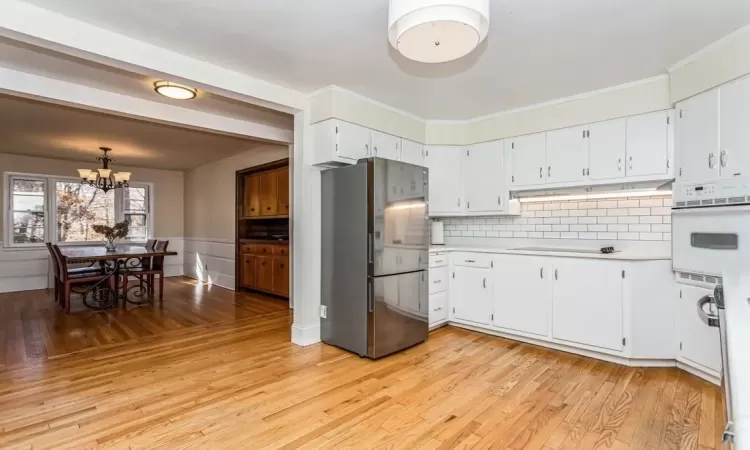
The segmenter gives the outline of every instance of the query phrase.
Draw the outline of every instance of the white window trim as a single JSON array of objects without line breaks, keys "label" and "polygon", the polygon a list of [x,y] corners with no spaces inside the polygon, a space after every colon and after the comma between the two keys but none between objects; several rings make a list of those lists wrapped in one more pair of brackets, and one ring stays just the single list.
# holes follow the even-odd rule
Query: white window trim
[{"label": "white window trim", "polygon": [[[16,172],[3,172],[4,195],[3,204],[5,211],[3,226],[4,248],[23,249],[37,249],[44,248],[45,243],[38,244],[32,243],[22,244],[13,242],[12,229],[11,190],[10,181],[17,178],[45,181],[45,207],[44,211],[45,223],[45,242],[50,242],[65,246],[81,246],[104,245],[102,241],[72,242],[57,242],[57,235],[56,202],[56,197],[52,191],[57,189],[55,183],[59,181],[68,181],[81,182],[80,177],[72,177]],[[154,194],[154,184],[149,182],[130,182],[128,186],[137,187],[146,187],[148,192],[147,219],[147,239],[152,239],[154,232],[153,208]],[[122,202],[121,189],[116,189],[114,206],[115,210],[115,222],[124,220],[124,214]],[[134,240],[123,240],[129,243],[142,243],[146,241]]]}]

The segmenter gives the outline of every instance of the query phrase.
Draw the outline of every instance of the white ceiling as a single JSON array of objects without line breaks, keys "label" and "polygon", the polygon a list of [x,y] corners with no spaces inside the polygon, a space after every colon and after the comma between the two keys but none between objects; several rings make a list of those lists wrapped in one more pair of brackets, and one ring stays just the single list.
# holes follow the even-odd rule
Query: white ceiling
[{"label": "white ceiling", "polygon": [[97,148],[103,146],[113,148],[110,156],[116,160],[112,167],[116,170],[117,165],[182,170],[194,167],[268,144],[260,142],[137,120],[42,102],[0,95],[0,153],[6,153],[81,161],[90,163],[87,167],[94,167],[98,162],[94,159],[102,154]]},{"label": "white ceiling", "polygon": [[290,130],[293,130],[293,115],[283,113],[201,91],[195,99],[188,101],[173,100],[158,94],[154,91],[154,83],[157,79],[99,64],[5,38],[0,37],[0,66],[42,76],[127,95],[147,100],[229,117]]},{"label": "white ceiling", "polygon": [[492,0],[490,36],[477,51],[461,60],[436,66],[419,64],[404,59],[389,46],[386,33],[388,0],[141,0],[119,1],[85,0],[25,0],[31,3],[144,41],[305,92],[334,84],[428,119],[464,119],[538,103],[657,75],[674,63],[750,22],[750,0]]}]

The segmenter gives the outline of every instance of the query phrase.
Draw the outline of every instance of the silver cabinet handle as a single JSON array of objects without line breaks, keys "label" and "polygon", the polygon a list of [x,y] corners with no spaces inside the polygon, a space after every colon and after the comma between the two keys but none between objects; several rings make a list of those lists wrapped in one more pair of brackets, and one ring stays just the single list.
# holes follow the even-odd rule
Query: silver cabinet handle
[{"label": "silver cabinet handle", "polygon": [[548,166],[548,175],[547,175],[549,179],[551,176],[551,166]]},{"label": "silver cabinet handle", "polygon": [[584,167],[582,170],[582,175],[586,176],[585,175],[586,170]]},{"label": "silver cabinet handle", "polygon": [[486,288],[486,278],[483,278],[483,288]]},{"label": "silver cabinet handle", "polygon": [[470,209],[470,203],[468,200],[466,205],[467,209]]},{"label": "silver cabinet handle", "polygon": [[501,196],[499,196],[498,195],[497,200],[498,205],[501,205]]},{"label": "silver cabinet handle", "polygon": [[457,206],[460,207],[460,198],[458,198],[457,201]]},{"label": "silver cabinet handle", "polygon": [[373,150],[373,155],[377,155],[378,150],[376,145],[375,147],[374,145]]},{"label": "silver cabinet handle", "polygon": [[439,264],[443,262],[443,260],[435,260],[435,264]]},{"label": "silver cabinet handle", "polygon": [[554,275],[556,281],[558,278],[558,269],[556,268],[554,272]]},{"label": "silver cabinet handle", "polygon": [[633,165],[633,160],[632,156],[630,157],[629,158],[629,169],[631,169],[632,171]]},{"label": "silver cabinet handle", "polygon": [[621,171],[622,165],[622,159],[620,158],[618,158],[618,171]]},{"label": "silver cabinet handle", "polygon": [[369,156],[369,145],[367,144],[365,144],[366,155]]},{"label": "silver cabinet handle", "polygon": [[539,174],[540,180],[543,176],[543,169],[541,166],[539,169]]},{"label": "silver cabinet handle", "polygon": [[544,278],[544,274],[543,267],[541,267],[540,270],[540,278],[542,279]]},{"label": "silver cabinet handle", "polygon": [[466,263],[474,263],[477,261],[473,260],[465,260]]},{"label": "silver cabinet handle", "polygon": [[714,161],[715,155],[713,152],[709,154],[708,159],[708,167],[713,169],[715,165],[714,166]]},{"label": "silver cabinet handle", "polygon": [[368,262],[370,263],[374,263],[374,234],[372,233],[368,233]]},{"label": "silver cabinet handle", "polygon": [[722,167],[726,167],[727,163],[727,152],[726,150],[722,150],[720,153],[720,166]]},{"label": "silver cabinet handle", "polygon": [[436,279],[433,283],[435,284],[439,284],[443,281],[439,279],[437,281]]},{"label": "silver cabinet handle", "polygon": [[711,296],[706,295],[700,298],[697,302],[697,311],[699,316],[704,323],[711,327],[719,327],[719,316],[708,312],[705,310],[706,305],[709,305],[709,309],[711,309],[711,305],[715,305],[714,300]]}]

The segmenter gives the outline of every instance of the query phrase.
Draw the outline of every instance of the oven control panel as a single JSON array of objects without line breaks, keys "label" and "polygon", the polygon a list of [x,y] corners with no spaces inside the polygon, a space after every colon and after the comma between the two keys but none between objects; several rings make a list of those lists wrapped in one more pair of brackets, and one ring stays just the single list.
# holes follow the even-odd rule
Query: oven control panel
[{"label": "oven control panel", "polygon": [[737,177],[699,183],[690,183],[676,182],[673,186],[673,208],[679,208],[685,207],[734,205],[746,204],[750,203],[750,178]]},{"label": "oven control panel", "polygon": [[713,196],[715,189],[715,183],[706,183],[708,184],[694,185],[684,186],[684,196],[689,198],[690,197],[700,197]]}]

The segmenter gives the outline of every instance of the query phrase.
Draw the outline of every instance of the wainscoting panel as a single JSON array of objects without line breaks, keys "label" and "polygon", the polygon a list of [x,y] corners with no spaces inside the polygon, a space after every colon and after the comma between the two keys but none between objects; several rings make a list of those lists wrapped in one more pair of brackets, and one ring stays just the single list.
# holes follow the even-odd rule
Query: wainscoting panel
[{"label": "wainscoting panel", "polygon": [[235,242],[231,240],[221,240],[205,238],[185,238],[184,265],[184,275],[198,280],[216,285],[231,290],[235,290]]}]

